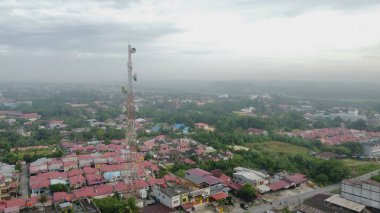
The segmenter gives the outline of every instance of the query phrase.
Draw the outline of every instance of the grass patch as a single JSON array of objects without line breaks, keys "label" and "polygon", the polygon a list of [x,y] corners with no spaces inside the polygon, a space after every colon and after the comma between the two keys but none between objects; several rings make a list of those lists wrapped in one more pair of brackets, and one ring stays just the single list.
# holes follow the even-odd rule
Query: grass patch
[{"label": "grass patch", "polygon": [[48,155],[52,153],[54,151],[51,149],[39,149],[35,150],[30,150],[14,152],[19,159],[22,159],[24,155],[34,156],[35,155]]},{"label": "grass patch", "polygon": [[380,163],[376,162],[363,161],[359,160],[349,159],[343,159],[342,161],[350,168],[351,172],[351,177],[355,177],[360,176],[367,173],[371,172],[375,170],[380,169]]},{"label": "grass patch", "polygon": [[264,142],[250,143],[244,144],[244,146],[255,150],[266,152],[282,153],[287,154],[298,154],[309,155],[309,151],[307,148],[290,144],[282,142],[276,141],[266,141],[268,142]]}]

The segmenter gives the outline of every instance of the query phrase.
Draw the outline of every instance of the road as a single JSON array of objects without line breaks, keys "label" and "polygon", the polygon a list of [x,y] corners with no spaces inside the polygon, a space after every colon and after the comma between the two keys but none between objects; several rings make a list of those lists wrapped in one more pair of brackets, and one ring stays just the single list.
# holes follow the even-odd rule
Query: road
[{"label": "road", "polygon": [[28,197],[29,193],[29,187],[28,170],[28,166],[27,164],[23,164],[22,167],[20,176],[20,180],[19,191],[21,195],[21,197]]},{"label": "road", "polygon": [[[263,213],[270,209],[275,208],[279,208],[287,206],[295,206],[307,199],[313,197],[318,194],[327,194],[334,190],[336,190],[340,188],[340,184],[333,184],[335,185],[330,185],[326,187],[320,188],[306,192],[302,193],[292,196],[274,201],[270,205],[269,203],[251,207],[246,211],[247,210],[240,209],[232,212],[236,213],[245,212]],[[356,179],[360,180],[364,180],[368,179],[373,175],[377,175],[380,170],[380,169],[355,178]]]}]

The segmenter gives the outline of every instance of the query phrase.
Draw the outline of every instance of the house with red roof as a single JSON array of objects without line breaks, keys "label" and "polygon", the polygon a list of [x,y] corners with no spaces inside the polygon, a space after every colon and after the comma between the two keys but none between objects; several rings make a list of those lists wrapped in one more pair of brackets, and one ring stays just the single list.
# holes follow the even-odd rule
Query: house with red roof
[{"label": "house with red roof", "polygon": [[82,187],[84,188],[80,188],[73,191],[73,199],[78,200],[80,199],[89,197],[90,198],[94,197],[96,195],[94,189],[91,187]]},{"label": "house with red roof", "polygon": [[65,192],[55,192],[53,195],[53,202],[55,203],[70,202],[72,200],[72,196],[74,195],[70,194],[69,194]]},{"label": "house with red roof", "polygon": [[41,115],[40,115],[36,113],[25,113],[27,114],[23,114],[22,113],[21,118],[26,119],[30,121],[35,121],[41,118]]},{"label": "house with red roof", "polygon": [[291,184],[297,187],[300,186],[305,183],[307,182],[307,180],[306,175],[298,173],[294,173],[296,174],[286,176],[285,178],[287,181],[293,183]]},{"label": "house with red roof", "polygon": [[53,160],[47,163],[48,167],[48,171],[63,171],[64,169],[63,163],[62,160],[58,159],[53,159]]},{"label": "house with red roof", "polygon": [[149,190],[149,184],[145,181],[140,179],[138,180],[133,181],[133,182],[131,186],[135,188],[133,189],[142,189]]},{"label": "house with red roof", "polygon": [[78,160],[78,156],[74,153],[72,154],[70,154],[65,156],[61,158],[62,160],[62,162],[76,161]]},{"label": "house with red roof", "polygon": [[89,186],[98,185],[104,183],[104,180],[102,176],[101,175],[93,174],[88,174],[90,175],[86,175],[86,179],[87,183]]},{"label": "house with red roof", "polygon": [[84,174],[82,169],[73,169],[67,172],[68,176],[69,177],[83,175]]},{"label": "house with red roof", "polygon": [[97,169],[90,167],[85,167],[82,169],[83,171],[86,176],[92,174],[100,174],[98,170],[99,169]]},{"label": "house with red roof", "polygon": [[113,187],[114,191],[121,193],[126,192],[128,189],[128,185],[123,182],[118,182],[114,184],[113,183]]},{"label": "house with red roof", "polygon": [[32,175],[40,173],[47,172],[48,170],[48,166],[47,164],[43,164],[41,165],[29,166],[29,174]]},{"label": "house with red roof", "polygon": [[269,187],[271,191],[277,191],[291,187],[291,183],[284,179],[280,179],[282,180],[278,180],[272,183],[268,184],[268,188]]},{"label": "house with red roof", "polygon": [[95,194],[94,198],[102,198],[108,196],[113,196],[114,192],[113,194],[113,189],[112,185],[108,184],[103,184],[99,185],[95,187],[94,188]]},{"label": "house with red roof", "polygon": [[188,158],[187,158],[183,160],[184,163],[192,165],[196,164],[197,163],[192,160]]},{"label": "house with red roof", "polygon": [[204,123],[198,123],[194,124],[194,125],[197,129],[208,130],[209,126],[208,124]]},{"label": "house with red roof", "polygon": [[84,186],[85,186],[86,182],[86,178],[84,176],[80,175],[76,176],[69,177],[69,184],[71,188],[75,189],[80,188]]},{"label": "house with red roof", "polygon": [[197,168],[192,169],[188,170],[185,173],[185,179],[189,180],[195,184],[200,188],[204,188],[208,187],[210,188],[210,192],[211,194],[215,194],[221,192],[225,190],[229,191],[229,188],[224,185],[221,179],[218,178],[214,176],[210,173],[201,169]]},{"label": "house with red roof", "polygon": [[79,168],[78,167],[78,162],[76,161],[67,161],[69,162],[64,162],[63,165],[64,172],[68,172],[70,170]]},{"label": "house with red roof", "polygon": [[64,182],[68,180],[67,174],[58,172],[48,172],[46,173],[41,173],[36,176],[30,176],[30,182],[29,180],[30,187],[32,191],[32,194],[39,194],[48,193],[49,191],[49,187],[53,181],[56,182]]},{"label": "house with red roof", "polygon": [[228,176],[224,174],[221,170],[217,169],[213,169],[215,170],[210,171],[211,174],[216,177],[222,180],[222,181],[225,185],[229,185],[229,184],[231,181],[231,177]]}]

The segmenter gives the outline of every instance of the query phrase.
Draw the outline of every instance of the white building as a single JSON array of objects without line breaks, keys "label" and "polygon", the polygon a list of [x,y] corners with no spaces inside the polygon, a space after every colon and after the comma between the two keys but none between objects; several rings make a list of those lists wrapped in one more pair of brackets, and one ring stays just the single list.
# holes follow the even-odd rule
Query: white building
[{"label": "white building", "polygon": [[241,167],[238,167],[234,168],[235,173],[233,173],[233,181],[243,185],[246,184],[251,184],[254,186],[258,186],[266,184],[270,183],[269,182],[269,175],[263,173],[259,171],[249,169]]},{"label": "white building", "polygon": [[380,183],[372,180],[366,180],[362,181],[354,179],[350,179],[346,180],[343,180],[341,186],[341,196],[346,199],[349,200],[371,207],[375,208],[380,209]]},{"label": "white building", "polygon": [[185,203],[189,203],[189,193],[191,190],[187,188],[181,187],[170,187],[162,188],[164,187],[159,187],[155,185],[153,188],[152,195],[154,195],[159,202],[170,208],[175,208]]}]

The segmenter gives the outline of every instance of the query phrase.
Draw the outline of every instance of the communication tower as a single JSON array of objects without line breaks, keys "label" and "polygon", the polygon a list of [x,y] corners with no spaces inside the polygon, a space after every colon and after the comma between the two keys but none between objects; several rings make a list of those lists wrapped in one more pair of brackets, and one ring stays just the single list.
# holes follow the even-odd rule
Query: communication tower
[{"label": "communication tower", "polygon": [[136,49],[131,47],[131,45],[128,45],[128,61],[127,65],[128,69],[128,77],[127,88],[125,87],[122,88],[123,93],[126,95],[127,99],[126,107],[127,109],[127,120],[126,139],[127,143],[124,146],[123,152],[124,156],[125,164],[126,168],[124,177],[126,182],[130,183],[133,181],[138,179],[137,170],[136,159],[137,150],[135,126],[135,107],[134,100],[133,85],[133,81],[137,81],[136,74],[132,74],[132,69],[133,65],[131,59],[131,55],[136,52]]}]

